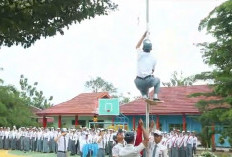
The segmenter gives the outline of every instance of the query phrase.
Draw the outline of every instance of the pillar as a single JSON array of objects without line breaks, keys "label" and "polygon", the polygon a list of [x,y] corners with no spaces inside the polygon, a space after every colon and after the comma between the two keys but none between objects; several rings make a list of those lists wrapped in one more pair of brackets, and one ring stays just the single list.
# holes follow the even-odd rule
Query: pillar
[{"label": "pillar", "polygon": [[112,126],[114,126],[114,115],[112,118]]},{"label": "pillar", "polygon": [[46,128],[47,126],[47,119],[44,115],[43,117],[43,127]]},{"label": "pillar", "polygon": [[58,118],[58,128],[61,128],[61,115],[59,115]]},{"label": "pillar", "polygon": [[75,129],[77,127],[78,123],[78,115],[76,115],[75,118]]},{"label": "pillar", "polygon": [[159,115],[157,115],[156,118],[156,129],[158,129],[159,131],[160,127],[159,122],[160,124],[159,119]]},{"label": "pillar", "polygon": [[135,131],[135,117],[133,115],[133,128]]},{"label": "pillar", "polygon": [[183,114],[183,131],[186,131],[186,116],[187,115]]}]

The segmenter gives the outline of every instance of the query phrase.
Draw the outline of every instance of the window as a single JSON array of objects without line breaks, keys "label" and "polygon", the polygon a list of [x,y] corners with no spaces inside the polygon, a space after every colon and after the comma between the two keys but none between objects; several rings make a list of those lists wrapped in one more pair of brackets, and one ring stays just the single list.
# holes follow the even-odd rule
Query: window
[{"label": "window", "polygon": [[[104,128],[104,124],[95,124],[95,127],[98,128]],[[90,128],[94,128],[94,124],[92,124],[91,123]],[[104,122],[104,120],[98,120],[98,122]],[[89,120],[89,122],[93,122],[93,120]]]},{"label": "window", "polygon": [[[86,127],[86,121],[84,120],[78,120],[78,125],[81,125],[82,127]],[[75,120],[72,120],[72,125],[75,125]]]},{"label": "window", "polygon": [[75,125],[75,120],[72,120],[72,125]]}]

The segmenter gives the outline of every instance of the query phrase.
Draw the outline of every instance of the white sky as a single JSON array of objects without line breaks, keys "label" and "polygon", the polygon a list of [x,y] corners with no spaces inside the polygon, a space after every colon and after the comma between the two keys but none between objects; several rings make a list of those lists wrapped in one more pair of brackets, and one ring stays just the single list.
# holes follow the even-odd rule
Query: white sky
[{"label": "white sky", "polygon": [[[119,10],[111,13],[107,16],[101,16],[90,20],[86,20],[79,24],[73,24],[69,30],[65,30],[65,34],[37,41],[32,47],[25,49],[19,46],[15,46],[10,48],[4,46],[0,50],[0,67],[4,67],[4,71],[0,71],[0,76],[5,82],[5,84],[13,84],[19,88],[19,83],[20,75],[22,74],[29,79],[29,83],[38,82],[38,89],[42,90],[47,97],[54,96],[53,104],[57,104],[66,101],[84,92],[90,92],[84,86],[85,82],[98,76],[113,84],[118,89],[119,93],[125,93],[130,92],[132,97],[140,95],[134,84],[134,79],[136,75],[136,54],[135,47],[138,41],[146,29],[146,0],[112,0],[119,5]],[[210,11],[225,0],[150,0],[150,38],[153,44],[153,52],[156,56],[158,61],[155,73],[160,78],[162,82],[168,82],[173,71],[182,71],[186,77],[210,69],[203,63],[200,50],[192,44],[204,41],[210,39],[202,32],[198,32],[198,27],[200,20],[207,16]]]}]

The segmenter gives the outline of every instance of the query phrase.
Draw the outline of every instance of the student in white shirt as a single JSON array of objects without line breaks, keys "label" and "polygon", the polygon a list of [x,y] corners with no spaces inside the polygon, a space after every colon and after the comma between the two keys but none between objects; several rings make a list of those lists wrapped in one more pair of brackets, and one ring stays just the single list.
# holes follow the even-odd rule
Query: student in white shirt
[{"label": "student in white shirt", "polygon": [[140,153],[148,144],[149,139],[149,135],[148,133],[143,126],[143,122],[140,118],[139,122],[139,126],[140,125],[143,132],[143,135],[144,139],[138,146],[134,146],[135,136],[134,137],[134,132],[132,131],[126,132],[124,136],[124,140],[128,143],[123,148],[119,150],[119,157],[139,157],[141,156]]},{"label": "student in white shirt", "polygon": [[103,129],[101,129],[97,138],[98,150],[97,157],[105,157],[105,153],[106,143],[107,142],[105,136],[104,137],[105,133],[105,130]]},{"label": "student in white shirt", "polygon": [[113,138],[116,143],[116,144],[117,145],[113,146],[112,151],[112,156],[115,157],[119,157],[119,152],[124,146],[124,140],[123,131],[120,129],[119,129],[116,135],[113,136]]},{"label": "student in white shirt", "polygon": [[168,157],[168,151],[167,147],[161,144],[162,136],[162,135],[161,131],[157,130],[154,133],[153,131],[154,138],[154,142],[149,142],[149,145],[147,149],[148,149],[148,157]]},{"label": "student in white shirt", "polygon": [[68,155],[67,156],[67,151],[69,139],[70,138],[66,137],[67,133],[67,129],[66,128],[62,128],[61,133],[59,136],[54,139],[57,143],[58,145],[57,157],[67,157]]}]

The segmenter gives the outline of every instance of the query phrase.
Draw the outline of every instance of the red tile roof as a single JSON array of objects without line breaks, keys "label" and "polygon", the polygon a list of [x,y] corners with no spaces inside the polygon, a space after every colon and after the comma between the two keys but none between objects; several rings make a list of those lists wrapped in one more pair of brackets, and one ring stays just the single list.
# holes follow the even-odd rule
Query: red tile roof
[{"label": "red tile roof", "polygon": [[37,112],[37,115],[81,115],[79,114],[86,115],[91,115],[95,114],[98,106],[98,99],[103,98],[110,98],[108,92],[101,92],[97,93],[83,93],[77,96],[70,100],[53,106],[47,109]]},{"label": "red tile roof", "polygon": [[32,111],[33,116],[37,116],[36,113],[40,111],[41,111],[41,109],[34,106],[29,106],[31,113]]},{"label": "red tile roof", "polygon": [[[210,92],[213,90],[207,85],[196,85],[192,86],[188,86],[168,87],[163,87],[160,89],[159,98],[165,102],[160,104],[151,106],[150,110],[150,114],[157,114],[161,115],[174,114],[200,114],[200,112],[195,105],[199,100],[203,100],[220,99],[217,97],[208,97],[202,96],[189,98],[188,95],[195,93],[205,93]],[[146,104],[144,100],[140,98],[136,100],[120,106],[120,112],[126,115],[144,115],[146,111]],[[153,94],[153,90],[150,94],[151,97]]]}]

